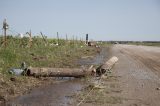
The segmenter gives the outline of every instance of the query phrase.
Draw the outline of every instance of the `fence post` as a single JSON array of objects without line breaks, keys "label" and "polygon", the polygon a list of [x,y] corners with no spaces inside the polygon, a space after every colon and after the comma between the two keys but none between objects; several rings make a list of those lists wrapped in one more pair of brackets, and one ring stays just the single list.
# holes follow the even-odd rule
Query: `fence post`
[{"label": "fence post", "polygon": [[88,34],[86,34],[86,45],[88,45]]}]

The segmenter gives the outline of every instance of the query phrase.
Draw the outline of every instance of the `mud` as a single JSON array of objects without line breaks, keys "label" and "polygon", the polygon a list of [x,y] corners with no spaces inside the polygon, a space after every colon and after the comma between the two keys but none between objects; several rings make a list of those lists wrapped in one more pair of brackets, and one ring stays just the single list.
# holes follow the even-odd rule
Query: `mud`
[{"label": "mud", "polygon": [[71,99],[70,97],[76,92],[82,89],[83,85],[82,81],[81,81],[78,79],[70,79],[72,80],[67,80],[62,82],[58,82],[52,85],[48,86],[44,86],[39,88],[33,89],[30,93],[23,96],[18,97],[12,101],[11,101],[6,105],[12,106],[16,105],[29,106],[67,106],[71,103]]}]

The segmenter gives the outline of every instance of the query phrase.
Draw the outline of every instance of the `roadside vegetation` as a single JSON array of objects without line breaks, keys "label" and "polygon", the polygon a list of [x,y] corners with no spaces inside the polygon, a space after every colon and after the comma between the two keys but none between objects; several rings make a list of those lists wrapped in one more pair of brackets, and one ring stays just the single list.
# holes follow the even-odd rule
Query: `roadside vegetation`
[{"label": "roadside vegetation", "polygon": [[[26,63],[28,67],[58,67],[62,68],[67,67],[79,67],[77,60],[81,58],[81,57],[85,55],[88,56],[94,56],[97,52],[97,50],[93,47],[89,47],[85,45],[84,41],[74,40],[70,40],[58,39],[60,40],[54,39],[49,39],[38,37],[33,37],[31,42],[29,42],[29,38],[27,37],[20,38],[11,36],[8,36],[7,39],[6,48],[3,43],[1,43],[0,48],[0,99],[2,98],[7,99],[24,93],[24,92],[29,90],[35,86],[38,86],[45,83],[45,84],[50,83],[49,79],[47,79],[47,81],[42,78],[37,79],[37,78],[30,77],[24,76],[15,76],[8,73],[9,68],[20,68],[22,62]],[[1,37],[0,36],[0,41],[3,42],[3,38]]]}]

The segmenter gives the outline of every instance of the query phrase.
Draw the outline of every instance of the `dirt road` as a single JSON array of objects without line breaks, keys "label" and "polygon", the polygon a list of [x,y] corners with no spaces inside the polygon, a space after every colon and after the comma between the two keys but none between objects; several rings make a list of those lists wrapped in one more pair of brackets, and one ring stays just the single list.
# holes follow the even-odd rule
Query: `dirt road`
[{"label": "dirt road", "polygon": [[[122,106],[160,106],[160,90],[158,90],[160,87],[160,48],[158,47],[141,46],[127,45],[114,45],[112,49],[112,55],[118,56],[119,60],[119,61],[115,66],[113,70],[113,75],[118,76],[116,81],[112,82],[118,85],[114,88],[122,92],[117,92],[116,96],[120,97],[122,101],[120,104],[115,104],[113,105]],[[114,93],[113,92],[108,95],[114,95]]]}]

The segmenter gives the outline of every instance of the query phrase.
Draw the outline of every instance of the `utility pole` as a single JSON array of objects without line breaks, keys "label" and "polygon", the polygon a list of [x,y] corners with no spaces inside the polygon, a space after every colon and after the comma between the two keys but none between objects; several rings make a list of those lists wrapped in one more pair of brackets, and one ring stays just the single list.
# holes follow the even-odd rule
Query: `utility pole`
[{"label": "utility pole", "polygon": [[9,27],[9,26],[6,21],[6,19],[4,19],[3,24],[4,36],[4,40],[3,42],[6,48],[7,45],[7,36],[6,32]]}]

